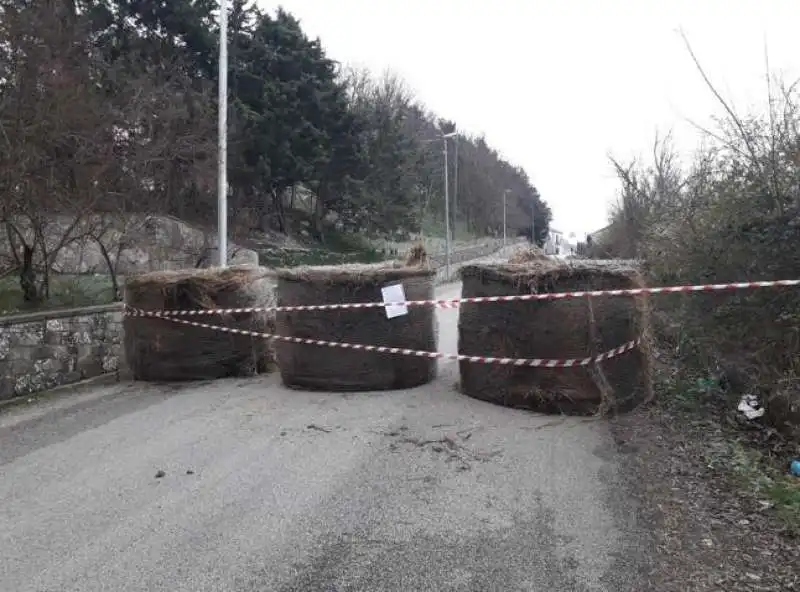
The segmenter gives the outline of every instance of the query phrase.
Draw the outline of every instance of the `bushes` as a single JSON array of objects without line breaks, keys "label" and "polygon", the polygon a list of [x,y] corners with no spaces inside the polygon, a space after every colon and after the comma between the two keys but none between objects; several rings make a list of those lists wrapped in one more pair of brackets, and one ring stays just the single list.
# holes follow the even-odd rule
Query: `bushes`
[{"label": "bushes", "polygon": [[[653,163],[646,167],[637,162],[626,165],[613,162],[622,184],[621,196],[603,241],[591,246],[595,256],[642,257],[652,284],[680,284],[797,278],[800,268],[800,97],[792,88],[778,87],[778,92],[771,92],[768,113],[742,120],[720,99],[727,115],[690,167],[681,167],[668,141],[656,141]],[[694,294],[684,298],[664,296],[656,304],[681,324],[682,344],[691,344],[694,362],[707,366],[733,393],[756,392],[764,399],[769,422],[781,431],[800,439],[800,292],[790,288],[734,293]]]}]

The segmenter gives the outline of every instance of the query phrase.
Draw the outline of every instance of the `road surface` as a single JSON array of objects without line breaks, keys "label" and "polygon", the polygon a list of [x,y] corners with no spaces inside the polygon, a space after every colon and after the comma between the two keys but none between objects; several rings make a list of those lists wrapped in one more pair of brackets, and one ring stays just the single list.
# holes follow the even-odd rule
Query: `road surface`
[{"label": "road surface", "polygon": [[[0,590],[17,592],[166,591],[216,592],[473,591],[635,591],[641,568],[636,510],[626,496],[614,446],[603,421],[540,416],[473,400],[456,393],[457,366],[445,363],[435,384],[407,391],[341,395],[286,390],[276,375],[254,379],[235,379],[172,387],[124,383],[0,413]],[[440,310],[440,348],[455,352],[457,310]],[[440,288],[441,298],[458,296],[458,285]]]}]

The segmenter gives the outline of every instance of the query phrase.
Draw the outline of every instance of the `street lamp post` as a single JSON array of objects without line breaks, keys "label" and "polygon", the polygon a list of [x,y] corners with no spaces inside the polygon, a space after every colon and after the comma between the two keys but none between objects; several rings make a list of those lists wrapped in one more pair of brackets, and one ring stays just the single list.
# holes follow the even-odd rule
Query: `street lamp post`
[{"label": "street lamp post", "polygon": [[505,247],[507,244],[507,195],[509,191],[507,188],[503,193],[503,246]]},{"label": "street lamp post", "polygon": [[443,145],[444,167],[444,187],[445,209],[445,270],[447,282],[450,280],[451,254],[451,239],[450,216],[449,196],[448,155],[448,139],[456,135],[456,132],[447,133],[442,135]]},{"label": "street lamp post", "polygon": [[457,134],[454,139],[454,176],[453,199],[453,237],[455,241],[457,237],[458,209],[458,178],[459,156],[459,138]]},{"label": "street lamp post", "polygon": [[228,83],[227,79],[228,71],[228,27],[227,0],[219,0],[219,18],[220,36],[218,76],[219,87],[218,92],[218,219],[218,263],[221,268],[227,267],[227,166],[227,103]]}]

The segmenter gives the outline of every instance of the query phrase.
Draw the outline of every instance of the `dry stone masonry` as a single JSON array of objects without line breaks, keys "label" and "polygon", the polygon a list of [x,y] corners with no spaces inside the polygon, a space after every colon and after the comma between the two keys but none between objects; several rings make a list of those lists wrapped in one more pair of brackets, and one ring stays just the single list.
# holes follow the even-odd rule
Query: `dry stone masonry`
[{"label": "dry stone masonry", "polygon": [[45,313],[18,315],[0,319],[0,400],[22,396],[118,370],[122,352],[122,308],[118,305],[105,306]]}]

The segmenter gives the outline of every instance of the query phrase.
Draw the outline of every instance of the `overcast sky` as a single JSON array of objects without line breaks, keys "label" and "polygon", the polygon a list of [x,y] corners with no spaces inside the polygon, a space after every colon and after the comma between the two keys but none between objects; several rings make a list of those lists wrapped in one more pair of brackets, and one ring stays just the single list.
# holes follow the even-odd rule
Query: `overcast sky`
[{"label": "overcast sky", "polygon": [[702,123],[719,110],[692,63],[676,29],[683,28],[701,62],[716,85],[742,112],[766,108],[766,47],[771,70],[793,80],[800,75],[800,0],[311,0],[260,0],[261,7],[273,9],[280,5],[300,19],[307,34],[320,38],[331,59],[380,72],[388,68],[403,76],[424,104],[470,133],[485,133],[488,142],[514,163],[524,167],[554,212],[554,228],[582,233],[604,226],[617,186],[607,160],[608,153],[624,159],[650,152],[656,132],[672,132],[677,145],[688,154],[701,138],[686,118]]}]

